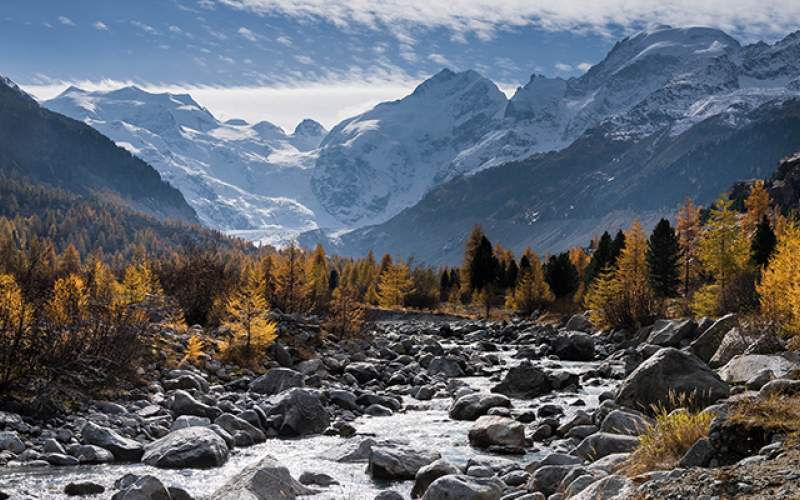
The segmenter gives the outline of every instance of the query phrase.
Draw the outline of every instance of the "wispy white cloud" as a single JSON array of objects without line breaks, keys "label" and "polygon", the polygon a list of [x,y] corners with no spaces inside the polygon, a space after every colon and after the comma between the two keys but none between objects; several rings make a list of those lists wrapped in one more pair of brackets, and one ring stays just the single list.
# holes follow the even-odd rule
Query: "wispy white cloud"
[{"label": "wispy white cloud", "polygon": [[154,28],[148,25],[138,21],[131,21],[131,24],[150,34],[159,34],[159,32]]},{"label": "wispy white cloud", "polygon": [[596,33],[606,35],[620,28],[629,32],[657,23],[671,24],[679,26],[702,25],[714,26],[732,33],[770,40],[797,29],[797,21],[800,17],[800,3],[795,0],[774,0],[766,4],[761,0],[738,0],[733,4],[728,0],[602,0],[574,0],[558,2],[547,0],[461,0],[454,2],[423,0],[382,0],[378,5],[372,0],[331,1],[327,0],[218,0],[220,4],[265,15],[283,15],[303,19],[322,19],[348,30],[354,25],[375,29],[389,28],[395,35],[408,34],[411,27],[444,28],[452,31],[454,40],[464,40],[466,35],[471,33],[482,39],[492,38],[498,30],[512,29],[522,26],[533,26],[549,31],[572,31]]},{"label": "wispy white cloud", "polygon": [[179,35],[183,34],[183,30],[179,27],[174,25],[170,26],[169,26],[168,30],[172,33]]},{"label": "wispy white cloud", "polygon": [[232,58],[220,55],[219,58],[222,61],[231,64],[235,64],[235,62]]},{"label": "wispy white cloud", "polygon": [[591,63],[585,62],[577,65],[576,68],[584,72],[588,71],[593,65]]},{"label": "wispy white cloud", "polygon": [[96,22],[92,25],[95,29],[109,31],[108,27],[103,23],[99,21],[97,22]]},{"label": "wispy white cloud", "polygon": [[264,36],[256,33],[249,29],[244,27],[240,27],[237,32],[241,36],[250,41],[255,43],[260,41],[265,38]]},{"label": "wispy white cloud", "polygon": [[58,18],[59,22],[63,25],[66,25],[75,26],[75,23],[68,18],[64,16],[59,16]]},{"label": "wispy white cloud", "polygon": [[314,61],[311,57],[303,55],[297,55],[293,57],[296,58],[294,59],[303,64],[309,65],[313,65]]},{"label": "wispy white cloud", "polygon": [[42,22],[42,25],[48,28],[52,28],[52,25],[50,23],[46,22]]},{"label": "wispy white cloud", "polygon": [[431,61],[439,65],[444,66],[451,66],[451,62],[444,56],[440,54],[436,53],[432,53],[434,54],[430,54],[427,58]]},{"label": "wispy white cloud", "polygon": [[276,41],[290,48],[293,44],[291,38],[287,36],[283,35],[276,38]]},{"label": "wispy white cloud", "polygon": [[554,66],[558,71],[563,73],[565,72],[569,72],[573,71],[574,68],[570,65],[563,63],[556,63]]},{"label": "wispy white cloud", "polygon": [[[240,118],[252,123],[266,120],[291,131],[304,118],[313,118],[329,129],[341,121],[370,109],[380,102],[396,100],[406,96],[427,76],[413,77],[401,72],[397,68],[373,67],[366,71],[354,68],[348,72],[324,75],[314,82],[288,79],[284,82],[268,86],[227,87],[190,85],[186,86],[173,85],[169,86],[150,84],[141,82],[105,80],[99,81],[52,81],[43,75],[38,85],[21,85],[24,90],[43,101],[55,97],[71,85],[87,90],[111,91],[126,86],[135,85],[147,91],[157,93],[187,93],[221,120]],[[206,64],[201,60],[197,59],[197,64]]]}]

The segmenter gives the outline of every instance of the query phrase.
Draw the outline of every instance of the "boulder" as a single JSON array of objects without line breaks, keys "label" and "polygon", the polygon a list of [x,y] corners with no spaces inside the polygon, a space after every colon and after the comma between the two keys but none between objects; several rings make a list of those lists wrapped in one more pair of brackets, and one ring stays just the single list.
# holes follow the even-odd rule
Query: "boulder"
[{"label": "boulder", "polygon": [[47,453],[44,458],[50,465],[59,466],[76,466],[80,464],[80,460],[74,457],[59,453]]},{"label": "boulder", "polygon": [[171,500],[171,496],[167,487],[158,479],[150,474],[139,478],[133,483],[116,493],[110,498],[113,500]]},{"label": "boulder", "polygon": [[719,347],[708,363],[710,367],[715,368],[721,367],[728,363],[734,356],[743,354],[747,348],[757,340],[756,337],[743,331],[740,327],[734,327],[726,333]]},{"label": "boulder", "polygon": [[414,479],[418,471],[423,467],[441,458],[440,454],[434,451],[417,449],[406,446],[373,446],[370,451],[368,462],[368,472],[373,479],[403,480],[408,479]]},{"label": "boulder", "polygon": [[165,437],[148,444],[144,449],[142,460],[145,464],[161,468],[195,468],[220,466],[228,460],[229,451],[226,443],[216,432],[204,427],[188,427],[172,432]]},{"label": "boulder", "polygon": [[213,407],[202,403],[198,401],[187,392],[182,390],[176,390],[173,394],[173,398],[170,405],[170,409],[178,416],[185,415],[190,415],[208,418],[213,421],[223,413],[219,408]]},{"label": "boulder", "polygon": [[563,479],[574,469],[581,466],[575,465],[549,465],[540,467],[533,472],[528,482],[527,489],[531,491],[537,491],[541,492],[548,497],[556,492]]},{"label": "boulder", "polygon": [[788,351],[777,354],[767,355],[759,354],[734,356],[728,363],[718,370],[720,377],[727,382],[731,384],[743,384],[757,375],[763,370],[770,370],[776,378],[785,378],[789,376],[794,372],[800,371],[800,353]]},{"label": "boulder", "polygon": [[357,380],[359,384],[365,384],[372,380],[379,379],[381,374],[375,366],[369,363],[352,363],[345,368],[345,373],[351,375]]},{"label": "boulder", "polygon": [[368,460],[372,447],[377,445],[388,446],[394,445],[399,443],[385,440],[377,441],[372,438],[361,438],[355,437],[345,441],[339,445],[335,446],[324,451],[320,455],[321,458],[337,462],[348,463],[366,461]]},{"label": "boulder", "polygon": [[621,384],[616,393],[615,402],[620,405],[650,413],[655,411],[655,406],[666,406],[672,397],[684,395],[691,398],[690,404],[700,407],[709,406],[718,400],[727,397],[729,392],[728,384],[723,381],[708,366],[695,356],[673,348],[663,348],[635,369]]},{"label": "boulder", "polygon": [[759,398],[764,399],[777,395],[784,395],[791,396],[800,393],[800,380],[796,380],[776,379],[765,384],[759,391]]},{"label": "boulder", "polygon": [[706,467],[717,451],[708,439],[702,438],[695,443],[685,454],[680,461],[679,465],[681,468],[696,467]]},{"label": "boulder", "polygon": [[457,475],[463,473],[456,465],[444,458],[441,458],[419,469],[415,477],[415,483],[410,494],[412,499],[421,497],[435,480],[443,476],[450,475]]},{"label": "boulder", "polygon": [[297,371],[286,368],[274,368],[269,370],[263,375],[252,381],[249,385],[249,390],[254,393],[271,396],[292,388],[301,388],[305,387],[305,376]]},{"label": "boulder", "polygon": [[639,437],[616,434],[611,434],[600,432],[587,437],[582,440],[575,451],[575,455],[580,458],[586,460],[594,461],[609,455],[615,454],[633,452],[640,444]]},{"label": "boulder", "polygon": [[325,487],[335,485],[341,484],[328,474],[323,473],[307,471],[300,475],[299,481],[301,484],[308,485],[315,485]]},{"label": "boulder", "polygon": [[330,415],[320,399],[319,392],[302,389],[294,388],[271,398],[270,403],[274,405],[269,411],[268,416],[281,415],[282,421],[278,429],[279,435],[294,437],[321,433],[330,425]]},{"label": "boulder", "polygon": [[525,446],[525,426],[521,423],[509,418],[497,416],[481,416],[471,427],[468,434],[470,445],[481,448],[487,448],[492,445],[523,447]]},{"label": "boulder", "polygon": [[268,455],[259,462],[243,470],[205,500],[296,500],[297,496],[308,495],[314,493],[292,478],[287,468],[283,466],[274,458]]},{"label": "boulder", "polygon": [[492,388],[491,392],[505,395],[513,398],[526,399],[531,399],[571,385],[579,386],[579,379],[577,375],[561,371],[547,371],[533,364],[529,360],[525,360],[518,365],[510,368],[502,382]]},{"label": "boulder", "polygon": [[728,314],[715,322],[707,329],[695,340],[691,344],[692,352],[704,362],[709,363],[721,344],[724,337],[732,328],[738,324],[738,317],[734,314]]},{"label": "boulder", "polygon": [[89,421],[83,428],[81,434],[86,444],[98,446],[111,452],[114,456],[116,460],[125,461],[139,461],[143,453],[143,445],[137,441],[123,437],[111,429],[99,426]]},{"label": "boulder", "polygon": [[231,435],[235,437],[237,431],[243,431],[248,434],[254,443],[260,443],[266,441],[266,436],[262,431],[246,421],[230,413],[224,413],[213,422]]},{"label": "boulder", "polygon": [[484,415],[493,407],[500,407],[511,408],[512,404],[510,399],[504,395],[492,394],[472,393],[460,397],[455,400],[449,410],[449,415],[452,420],[475,420]]},{"label": "boulder", "polygon": [[105,492],[105,487],[99,484],[91,482],[79,482],[77,483],[69,483],[64,489],[64,493],[69,496],[83,496],[100,494]]},{"label": "boulder", "polygon": [[458,358],[451,356],[444,357],[435,357],[428,366],[428,373],[432,376],[440,373],[449,378],[458,377],[462,377],[465,375]]},{"label": "boulder", "polygon": [[595,347],[593,338],[588,334],[580,332],[566,332],[557,336],[553,342],[553,353],[558,356],[561,360],[576,361],[590,361],[594,359],[595,353]]},{"label": "boulder", "polygon": [[638,436],[646,432],[648,428],[655,425],[655,421],[640,415],[620,410],[614,410],[603,419],[600,430],[606,433],[620,434],[634,436]]},{"label": "boulder", "polygon": [[636,487],[631,479],[617,475],[610,475],[591,484],[576,495],[570,498],[570,500],[627,500],[631,498],[635,498],[637,490]]},{"label": "boulder", "polygon": [[26,447],[15,431],[2,431],[0,434],[0,450],[7,450],[18,455],[25,451]]},{"label": "boulder", "polygon": [[79,445],[72,452],[73,456],[79,459],[80,462],[86,464],[97,464],[110,463],[114,461],[114,456],[110,451],[98,446],[90,445]]},{"label": "boulder", "polygon": [[504,483],[497,478],[478,478],[462,475],[447,475],[435,480],[428,488],[421,500],[499,500],[505,487]]},{"label": "boulder", "polygon": [[329,402],[345,410],[355,410],[357,407],[356,399],[355,395],[351,392],[343,390],[333,390],[329,392]]},{"label": "boulder", "polygon": [[210,419],[206,417],[200,417],[192,415],[181,415],[174,421],[170,428],[170,432],[174,432],[178,430],[190,427],[204,427],[210,425]]},{"label": "boulder", "polygon": [[586,333],[590,333],[592,330],[594,325],[591,322],[586,316],[582,315],[573,315],[568,321],[565,327],[566,330]]},{"label": "boulder", "polygon": [[659,320],[655,323],[647,340],[648,344],[666,347],[678,347],[682,340],[693,337],[697,330],[697,325],[695,321],[691,319],[683,319],[681,320]]}]

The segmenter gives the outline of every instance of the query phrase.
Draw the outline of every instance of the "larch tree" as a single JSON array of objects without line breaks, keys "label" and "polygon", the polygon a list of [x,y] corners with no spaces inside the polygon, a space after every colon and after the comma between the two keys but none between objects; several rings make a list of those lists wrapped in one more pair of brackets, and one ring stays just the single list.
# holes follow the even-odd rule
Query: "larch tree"
[{"label": "larch tree", "polygon": [[681,282],[680,269],[681,248],[680,243],[674,229],[668,221],[662,218],[655,227],[649,239],[645,256],[647,268],[647,281],[654,293],[660,297],[675,297]]},{"label": "larch tree", "polygon": [[81,270],[81,259],[79,254],[74,245],[71,242],[64,251],[58,264],[58,274],[62,276],[70,274],[78,274]]},{"label": "larch tree", "polygon": [[388,307],[401,306],[406,295],[413,291],[413,282],[408,265],[402,262],[390,264],[384,273],[380,275],[379,291],[378,292],[380,307]]},{"label": "larch tree", "polygon": [[329,289],[329,276],[327,258],[323,246],[319,243],[313,252],[309,264],[308,273],[313,299],[318,300],[326,297]]},{"label": "larch tree", "polygon": [[351,284],[346,286],[336,288],[333,293],[330,307],[331,311],[329,317],[326,327],[329,332],[337,335],[342,339],[350,339],[357,338],[363,328],[365,313],[364,307],[358,300],[358,291],[354,285]]},{"label": "larch tree", "polygon": [[225,309],[227,318],[225,325],[232,333],[232,338],[223,347],[223,356],[229,360],[251,364],[264,355],[267,348],[276,337],[276,325],[268,319],[268,305],[260,289],[260,283],[248,261],[242,270],[240,278],[240,285],[237,291],[228,298]]},{"label": "larch tree", "polygon": [[678,215],[676,229],[681,249],[681,257],[680,259],[683,289],[683,296],[687,297],[691,286],[697,279],[701,270],[701,264],[698,255],[702,231],[699,215],[699,208],[695,206],[691,199],[687,197]]},{"label": "larch tree", "polygon": [[[547,303],[556,299],[548,284],[545,282],[541,262],[536,258],[521,270],[519,277],[518,282],[512,293],[507,296],[506,303],[506,307],[522,311],[527,315],[542,307]],[[527,262],[527,257],[523,257]]]},{"label": "larch tree", "polygon": [[749,244],[743,236],[735,213],[731,208],[731,203],[724,193],[715,202],[710,212],[710,217],[699,246],[699,256],[702,263],[714,278],[719,286],[719,294],[723,311],[727,310],[727,300],[725,294],[727,285],[746,270],[749,259]]},{"label": "larch tree", "polygon": [[264,299],[269,308],[274,304],[276,286],[276,279],[275,281],[276,270],[275,259],[273,255],[266,255],[259,264],[257,276],[259,284],[259,291]]},{"label": "larch tree", "polygon": [[283,250],[277,265],[275,276],[275,305],[283,312],[288,314],[305,312],[309,308],[312,290],[307,278],[305,253],[296,240],[289,240],[287,245]]},{"label": "larch tree", "polygon": [[779,239],[773,255],[756,288],[759,295],[762,313],[766,318],[780,322],[783,327],[794,336],[800,335],[800,266],[797,259],[800,254],[800,229],[796,223],[789,223],[784,233]]},{"label": "larch tree", "polygon": [[763,181],[757,180],[754,185],[750,190],[748,196],[744,201],[746,211],[741,220],[741,229],[748,240],[752,239],[756,231],[756,227],[764,216],[769,216],[771,213],[770,206],[772,201],[770,195],[765,189]]}]

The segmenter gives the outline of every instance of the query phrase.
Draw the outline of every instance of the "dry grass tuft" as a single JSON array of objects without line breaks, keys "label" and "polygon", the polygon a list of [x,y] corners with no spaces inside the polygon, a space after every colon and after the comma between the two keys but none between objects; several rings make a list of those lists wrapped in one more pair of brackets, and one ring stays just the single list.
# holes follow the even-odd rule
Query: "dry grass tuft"
[{"label": "dry grass tuft", "polygon": [[640,436],[640,447],[632,455],[630,460],[622,467],[620,472],[631,477],[657,470],[665,470],[675,468],[687,451],[700,439],[707,436],[709,426],[714,415],[707,412],[692,413],[683,409],[668,412],[666,408],[659,408],[656,414],[656,426],[648,428],[646,432]]},{"label": "dry grass tuft", "polygon": [[800,442],[800,395],[789,396],[775,395],[764,399],[760,398],[742,399],[735,404],[731,415],[727,423],[731,425],[738,425],[749,428],[759,428],[770,434],[780,433],[786,435],[788,443],[793,444]]}]

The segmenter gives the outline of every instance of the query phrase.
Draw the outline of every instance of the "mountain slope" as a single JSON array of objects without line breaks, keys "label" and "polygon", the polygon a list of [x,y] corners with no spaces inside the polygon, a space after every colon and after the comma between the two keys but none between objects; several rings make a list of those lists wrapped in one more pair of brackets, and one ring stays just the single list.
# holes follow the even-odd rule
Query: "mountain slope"
[{"label": "mountain slope", "polygon": [[160,218],[181,219],[188,222],[197,222],[196,215],[178,190],[163,181],[157,172],[143,161],[135,157],[89,126],[43,108],[6,78],[0,76],[0,169],[9,173],[16,171],[34,181],[52,187],[59,187],[82,196],[99,195]]},{"label": "mountain slope", "polygon": [[322,240],[333,251],[345,255],[362,255],[371,249],[378,255],[385,253],[411,255],[430,264],[459,264],[466,236],[475,222],[481,222],[489,237],[519,254],[527,245],[539,253],[563,251],[574,245],[585,246],[596,232],[627,227],[634,217],[640,217],[645,227],[650,227],[662,216],[671,217],[687,195],[706,205],[738,179],[765,176],[783,156],[797,150],[800,143],[800,100],[765,105],[743,116],[748,125],[734,127],[722,116],[711,117],[677,136],[671,136],[669,126],[641,141],[620,140],[611,136],[601,127],[591,129],[568,148],[488,169],[471,176],[462,176],[431,191],[417,204],[383,224],[360,229],[334,238],[319,231],[303,235],[300,241],[307,246]]},{"label": "mountain slope", "polygon": [[188,95],[152,94],[132,86],[111,92],[87,92],[73,87],[44,104],[49,108],[84,122],[106,134],[132,153],[154,166],[165,178],[182,191],[203,222],[211,227],[270,242],[277,242],[293,232],[316,228],[318,221],[326,221],[324,212],[310,193],[308,179],[316,157],[315,149],[326,133],[322,126],[310,119],[300,123],[293,135],[287,135],[282,129],[266,121],[251,125],[241,120],[231,120],[223,124]]}]

